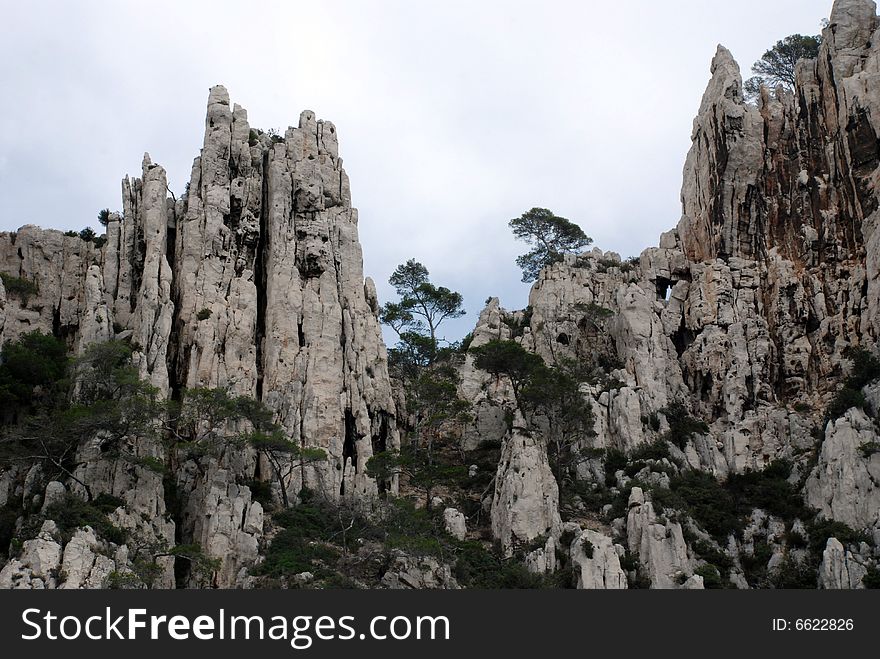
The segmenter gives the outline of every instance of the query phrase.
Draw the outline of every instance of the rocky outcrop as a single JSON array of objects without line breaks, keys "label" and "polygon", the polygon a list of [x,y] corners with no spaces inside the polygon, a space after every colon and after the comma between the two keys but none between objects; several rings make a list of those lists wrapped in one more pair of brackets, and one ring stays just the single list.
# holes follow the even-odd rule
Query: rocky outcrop
[{"label": "rocky outcrop", "polygon": [[[603,479],[601,462],[588,457],[609,448],[630,452],[669,435],[668,406],[681,401],[686,412],[706,422],[709,433],[693,433],[668,450],[683,467],[706,470],[721,479],[786,459],[811,472],[804,490],[806,502],[825,516],[861,529],[873,529],[878,520],[876,431],[872,419],[856,409],[824,428],[817,467],[807,462],[828,403],[852,367],[844,352],[849,346],[875,347],[880,323],[880,241],[877,186],[880,174],[877,119],[880,115],[880,41],[871,37],[879,24],[871,0],[837,0],[817,58],[798,63],[795,90],[764,90],[756,104],[743,98],[741,73],[729,50],[719,46],[710,66],[711,77],[693,124],[692,143],[684,168],[679,224],[634,260],[596,250],[566,257],[542,270],[530,293],[528,309],[510,312],[490,298],[473,332],[473,347],[494,339],[517,341],[552,365],[566,359],[600,367],[604,377],[582,389],[593,405],[595,436],[581,442],[577,476],[588,481]],[[474,422],[463,432],[463,448],[472,449],[484,441],[505,442],[492,513],[493,531],[505,548],[547,532],[553,517],[546,504],[544,479],[532,477],[533,487],[520,486],[526,479],[506,467],[512,456],[540,453],[540,438],[510,435],[510,421],[518,413],[508,383],[476,370],[469,356],[461,367],[460,395],[474,404]],[[630,551],[639,553],[655,587],[670,587],[690,578],[694,569],[678,524],[658,521],[650,501],[632,504],[626,523]],[[867,388],[868,413],[877,416],[877,393]]]},{"label": "rocky outcrop", "polygon": [[866,566],[856,560],[852,552],[845,549],[841,542],[834,538],[829,538],[822,556],[822,561],[819,567],[819,587],[825,589],[853,589],[863,587],[862,580],[867,573]]},{"label": "rocky outcrop", "polygon": [[[626,523],[627,543],[630,552],[637,555],[645,576],[650,580],[651,588],[668,589],[678,587],[693,576],[693,568],[681,525],[677,522],[656,516],[652,502],[646,498],[641,488],[635,486],[631,492]],[[695,580],[685,587],[695,588],[697,583]]]},{"label": "rocky outcrop", "polygon": [[250,488],[236,484],[233,474],[214,463],[209,467],[206,474],[200,475],[191,471],[185,472],[185,478],[191,479],[185,490],[191,492],[182,516],[181,524],[184,537],[191,537],[202,549],[208,558],[220,560],[220,567],[213,576],[214,584],[220,586],[240,585],[246,578],[246,569],[255,563],[259,555],[259,543],[263,534],[263,509],[261,504],[252,500]]},{"label": "rocky outcrop", "polygon": [[65,545],[57,526],[53,521],[47,520],[43,524],[36,538],[24,542],[20,554],[8,562],[0,572],[0,589],[89,589],[104,588],[113,585],[114,578],[122,580],[132,573],[127,546],[116,546],[99,539],[93,529],[87,526],[77,530]]},{"label": "rocky outcrop", "polygon": [[390,566],[381,579],[381,587],[395,590],[418,589],[441,589],[445,590],[456,589],[460,587],[453,574],[451,567],[430,556],[415,558],[399,550],[395,550],[390,559]]},{"label": "rocky outcrop", "polygon": [[620,558],[625,550],[621,545],[615,545],[609,537],[588,529],[575,536],[570,548],[570,560],[575,572],[577,589],[628,589],[628,582],[626,573],[620,565]]},{"label": "rocky outcrop", "polygon": [[10,277],[27,281],[34,290],[28,293],[4,291],[0,296],[0,342],[5,342],[26,332],[38,330],[68,338],[75,345],[80,344],[80,336],[104,341],[111,336],[110,316],[101,293],[103,289],[100,268],[101,254],[92,243],[56,230],[45,230],[32,225],[27,225],[12,233],[0,232],[0,272]]},{"label": "rocky outcrop", "polygon": [[531,543],[542,536],[559,536],[561,524],[558,507],[558,487],[548,462],[546,446],[541,438],[528,435],[515,427],[504,443],[496,477],[491,512],[492,533],[499,542],[505,555],[511,556],[516,548]]},{"label": "rocky outcrop", "polygon": [[464,540],[467,534],[466,519],[464,514],[454,508],[446,508],[443,512],[444,527],[447,533],[458,540]]},{"label": "rocky outcrop", "polygon": [[880,453],[874,450],[880,441],[873,421],[861,410],[852,408],[841,418],[827,425],[819,456],[819,461],[807,480],[804,491],[806,502],[819,511],[822,516],[844,523],[856,529],[870,528],[880,524]]},{"label": "rocky outcrop", "polygon": [[[220,387],[262,400],[295,444],[322,449],[328,458],[291,471],[284,485],[292,499],[305,486],[330,498],[362,501],[397,485],[395,480],[379,484],[365,474],[365,464],[374,452],[397,447],[399,441],[385,348],[381,338],[374,285],[363,277],[357,222],[333,124],[307,111],[282,137],[251,129],[244,108],[231,105],[227,91],[221,86],[210,89],[204,143],[185,193],[178,198],[169,191],[165,171],[145,154],[140,178],[126,178],[122,185],[122,214],[109,214],[104,245],[32,226],[0,235],[0,273],[26,281],[33,290],[25,295],[0,288],[0,342],[35,329],[61,337],[78,353],[90,344],[118,337],[130,340],[139,374],[167,398],[177,399],[189,387]],[[110,458],[85,445],[76,475],[95,491],[126,499],[120,521],[131,522],[132,531],[166,545],[196,542],[222,564],[214,583],[230,587],[257,557],[263,517],[245,482],[263,477],[280,496],[269,466],[246,449],[230,450],[202,471],[184,462],[176,474],[183,518],[169,521],[161,476],[128,460]],[[151,439],[132,437],[128,449],[137,458],[167,459]]]}]

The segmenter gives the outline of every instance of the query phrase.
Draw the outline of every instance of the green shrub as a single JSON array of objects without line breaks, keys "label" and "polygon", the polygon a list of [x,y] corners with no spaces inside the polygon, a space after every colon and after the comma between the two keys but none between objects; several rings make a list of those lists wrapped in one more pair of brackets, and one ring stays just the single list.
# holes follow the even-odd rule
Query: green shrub
[{"label": "green shrub", "polygon": [[126,505],[123,499],[104,493],[100,493],[90,504],[99,511],[105,514],[110,514],[120,507]]},{"label": "green shrub", "polygon": [[0,557],[6,557],[9,546],[15,535],[15,528],[16,522],[20,514],[20,510],[8,504],[0,508]]},{"label": "green shrub", "polygon": [[616,482],[615,475],[617,471],[625,470],[629,462],[625,453],[617,449],[608,448],[605,453],[604,467],[605,473],[605,481],[607,486],[613,486]]},{"label": "green shrub", "polygon": [[353,579],[343,574],[335,573],[324,579],[322,586],[323,589],[340,589],[353,590],[361,588]]},{"label": "green shrub", "polygon": [[530,573],[522,563],[514,560],[502,560],[485,548],[478,542],[471,541],[461,544],[454,570],[455,577],[461,585],[469,588],[490,589],[529,589],[540,588],[545,584],[540,576]]},{"label": "green shrub", "polygon": [[387,546],[400,549],[415,555],[429,555],[442,557],[449,554],[452,548],[451,539],[445,532],[444,526],[436,514],[423,508],[416,508],[413,503],[404,499],[395,499],[386,511],[381,527],[385,534],[385,542]]},{"label": "green shrub", "polygon": [[730,569],[734,566],[734,561],[729,555],[705,541],[686,536],[687,543],[697,555],[708,563],[714,566],[725,580],[728,578]]},{"label": "green shrub", "polygon": [[605,258],[597,259],[597,267],[596,269],[597,273],[606,273],[609,269],[616,268],[621,268],[622,264],[621,262],[614,259]]},{"label": "green shrub", "polygon": [[108,574],[104,587],[111,590],[126,590],[142,588],[142,580],[135,574],[131,572],[121,572],[114,570]]},{"label": "green shrub", "polygon": [[259,575],[278,577],[290,576],[307,571],[314,573],[318,577],[328,576],[339,555],[337,550],[324,544],[311,540],[304,536],[300,529],[294,528],[287,528],[275,535],[266,551],[265,560],[253,571]]},{"label": "green shrub", "polygon": [[771,583],[775,589],[817,589],[817,572],[815,567],[805,562],[799,562],[790,557],[786,557],[780,566],[773,574],[771,578]]},{"label": "green shrub", "polygon": [[709,433],[709,427],[704,421],[696,419],[690,415],[687,409],[682,402],[676,401],[661,410],[667,420],[670,427],[663,439],[672,443],[683,451],[694,434],[705,434]]},{"label": "green shrub", "polygon": [[656,412],[652,412],[647,415],[643,415],[640,420],[645,425],[651,428],[655,432],[659,431],[661,425],[661,421],[659,416]]},{"label": "green shrub", "polygon": [[151,456],[145,456],[137,460],[138,464],[156,473],[163,475],[169,472],[165,463],[161,459]]},{"label": "green shrub", "polygon": [[862,578],[862,583],[866,589],[880,589],[880,569],[875,565],[867,568],[867,574]]},{"label": "green shrub", "polygon": [[594,546],[589,540],[583,539],[581,542],[581,547],[587,559],[592,559],[594,554]]},{"label": "green shrub", "polygon": [[791,476],[792,464],[785,460],[778,460],[759,471],[747,471],[741,474],[733,474],[727,479],[726,488],[733,497],[740,514],[748,515],[755,507],[790,521],[796,518],[806,519],[812,515],[805,507],[801,496],[796,487],[787,480]]},{"label": "green shrub", "polygon": [[197,312],[196,317],[198,321],[202,321],[206,320],[210,318],[212,314],[211,310],[207,308],[204,308]]},{"label": "green shrub", "polygon": [[844,356],[852,362],[853,366],[850,374],[845,382],[845,386],[852,389],[860,389],[880,377],[880,360],[871,352],[863,348],[851,348],[844,350]]},{"label": "green shrub", "polygon": [[812,514],[804,505],[798,489],[786,480],[791,472],[791,465],[786,461],[777,461],[760,471],[748,471],[742,474],[732,474],[724,484],[719,483],[712,475],[701,471],[687,471],[670,479],[670,489],[656,488],[651,490],[652,501],[663,510],[680,510],[688,514],[705,530],[723,544],[731,533],[741,533],[753,509],[758,508],[789,521],[809,518]]},{"label": "green shrub", "polygon": [[697,568],[694,573],[703,578],[704,586],[707,589],[722,589],[724,586],[719,569],[715,565],[707,564]]},{"label": "green shrub", "polygon": [[[48,403],[65,388],[65,380],[68,364],[66,344],[52,336],[35,331],[20,336],[16,341],[7,342],[0,352],[0,409],[12,411],[16,409],[29,407],[33,404],[35,387],[40,387],[43,393],[43,401]],[[4,417],[0,413],[0,421]]]},{"label": "green shrub", "polygon": [[649,444],[644,444],[633,451],[629,457],[633,460],[661,460],[670,458],[670,453],[668,443],[662,440],[658,440]]},{"label": "green shrub", "polygon": [[851,408],[856,408],[864,410],[867,404],[866,398],[860,389],[855,389],[845,386],[833,398],[826,411],[826,420],[834,420],[840,418]]},{"label": "green shrub", "polygon": [[809,535],[811,553],[817,556],[821,556],[829,538],[834,537],[844,545],[870,541],[866,533],[853,529],[844,523],[838,521],[817,518],[807,524],[807,531]]},{"label": "green shrub", "polygon": [[880,360],[870,351],[860,347],[855,348],[851,347],[844,351],[844,356],[852,362],[852,368],[850,374],[845,380],[842,387],[830,404],[826,412],[826,420],[832,420],[841,417],[851,408],[866,409],[866,402],[862,388],[880,377]]},{"label": "green shrub", "polygon": [[124,544],[128,535],[127,531],[114,525],[107,516],[107,511],[112,510],[121,505],[121,500],[105,495],[99,496],[94,502],[88,503],[72,495],[67,495],[63,501],[54,503],[47,507],[43,516],[47,519],[53,519],[67,542],[77,529],[86,526],[92,527],[98,536],[108,541],[118,545]]},{"label": "green shrub", "polygon": [[761,587],[766,586],[767,572],[767,565],[773,553],[772,549],[766,541],[760,540],[754,541],[754,549],[752,554],[743,554],[741,557],[741,564],[748,583],[753,586]]},{"label": "green shrub", "polygon": [[5,273],[0,273],[0,277],[7,295],[18,297],[24,307],[26,307],[30,298],[38,293],[38,286],[33,282],[24,278],[15,277]]},{"label": "green shrub", "polygon": [[642,569],[638,554],[629,552],[619,559],[621,568],[626,572],[630,588],[637,589],[650,589],[651,582]]},{"label": "green shrub", "polygon": [[670,488],[673,493],[685,501],[687,511],[699,525],[723,544],[728,536],[741,530],[744,525],[736,500],[712,475],[700,471],[690,471],[671,479]]},{"label": "green shrub", "polygon": [[98,212],[98,219],[99,223],[103,226],[108,226],[111,214],[109,209],[105,208]]},{"label": "green shrub", "polygon": [[605,393],[621,389],[625,386],[625,383],[617,377],[609,376],[605,376],[602,381],[601,388],[601,392]]},{"label": "green shrub", "polygon": [[787,546],[793,549],[805,549],[809,547],[809,541],[802,533],[792,530],[787,530],[785,534],[785,541]]}]

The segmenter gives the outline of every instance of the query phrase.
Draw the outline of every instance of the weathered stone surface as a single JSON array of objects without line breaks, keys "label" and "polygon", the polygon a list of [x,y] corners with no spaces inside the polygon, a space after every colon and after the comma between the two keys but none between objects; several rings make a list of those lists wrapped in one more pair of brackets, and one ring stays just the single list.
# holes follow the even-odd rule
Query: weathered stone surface
[{"label": "weathered stone surface", "polygon": [[861,529],[874,526],[880,519],[880,453],[862,450],[880,441],[873,423],[860,409],[852,408],[842,417],[827,424],[819,456],[819,461],[807,480],[805,487],[805,499],[807,504],[817,509],[823,517],[842,522],[854,528]]},{"label": "weathered stone surface", "polygon": [[11,559],[0,571],[0,589],[43,589],[56,587],[60,574],[59,570],[62,559],[62,548],[57,527],[53,521],[47,520],[43,524],[36,538],[24,542],[19,557]]},{"label": "weathered stone surface", "polygon": [[[708,430],[670,444],[665,470],[702,469],[722,478],[787,458],[805,479],[804,498],[824,516],[880,535],[880,455],[875,452],[880,394],[877,383],[866,387],[866,412],[853,409],[825,426],[820,448],[813,436],[829,401],[851,369],[845,350],[853,345],[875,350],[880,330],[880,126],[880,43],[875,3],[869,0],[836,0],[818,58],[798,63],[795,90],[763,90],[755,105],[743,99],[741,72],[729,51],[719,45],[693,128],[682,188],[682,217],[635,261],[597,250],[565,257],[540,273],[524,311],[505,311],[496,297],[488,301],[472,336],[474,348],[494,339],[515,340],[553,365],[567,359],[599,364],[601,373],[581,388],[595,411],[595,435],[580,442],[576,476],[603,483],[603,449],[631,452],[667,436],[672,402],[707,424]],[[0,272],[34,282],[38,290],[28,301],[0,286],[0,342],[36,328],[63,337],[75,351],[114,336],[131,338],[139,371],[166,396],[177,397],[188,386],[222,387],[263,400],[294,442],[326,450],[328,460],[292,472],[283,486],[293,499],[304,485],[332,499],[364,500],[397,482],[377,483],[365,475],[365,463],[375,452],[400,445],[396,417],[406,397],[392,393],[377,317],[379,305],[374,284],[363,276],[357,221],[333,126],[308,111],[281,138],[250,130],[246,112],[219,86],[210,90],[204,142],[185,195],[169,198],[164,170],[145,156],[140,177],[123,181],[123,213],[109,217],[105,247],[31,225],[0,236]],[[256,560],[263,531],[262,510],[243,483],[269,475],[269,465],[247,449],[230,450],[200,470],[190,460],[174,466],[183,509],[176,524],[168,516],[161,477],[140,465],[101,455],[97,444],[80,447],[75,475],[94,490],[126,501],[110,517],[138,537],[162,544],[197,542],[222,563],[213,580],[220,587],[250,583],[243,571]],[[478,371],[467,354],[460,366],[460,395],[473,404],[473,420],[460,431],[463,450],[488,442],[503,448],[494,483],[481,502],[506,556],[528,546],[525,561],[534,573],[555,570],[560,533],[559,488],[549,466],[544,437],[526,432],[509,381]],[[654,587],[702,587],[680,524],[657,515],[649,498],[636,486],[626,519],[614,522]],[[750,556],[760,542],[770,545],[769,575],[803,550],[786,546],[784,521],[756,509],[742,536],[723,550]],[[65,491],[85,495],[74,481],[51,485],[38,466],[0,473],[0,501],[51,502]],[[53,539],[46,537],[3,570],[7,584],[55,587],[42,565],[54,561]],[[868,559],[829,542],[819,574],[824,587],[854,587]],[[572,547],[583,587],[621,583],[605,538],[597,558]],[[386,585],[447,588],[446,565],[422,569],[401,555]],[[90,538],[80,534],[70,551],[75,584],[93,584]],[[670,477],[649,467],[609,475],[609,482],[667,487]],[[126,450],[137,458],[169,458],[155,442],[131,437]],[[448,532],[463,538],[468,528],[448,509]],[[738,566],[729,575],[737,585],[747,584]],[[173,583],[173,569],[166,562],[161,583]],[[813,448],[818,448],[818,465],[808,462]]]},{"label": "weathered stone surface", "polygon": [[58,503],[62,502],[66,494],[66,489],[63,483],[56,481],[50,481],[46,487],[43,501],[42,512],[45,512],[48,507]]},{"label": "weathered stone surface", "polygon": [[515,427],[510,436],[505,439],[496,477],[491,517],[493,535],[500,543],[505,555],[511,556],[517,546],[527,544],[544,535],[554,536],[558,535],[561,524],[558,508],[558,486],[548,463],[546,446],[540,438],[528,436]]},{"label": "weathered stone surface", "polygon": [[466,520],[464,514],[454,508],[446,508],[443,512],[444,525],[447,533],[459,540],[464,540],[467,533]]},{"label": "weathered stone surface", "polygon": [[[641,488],[633,487],[630,498],[626,524],[628,549],[638,556],[642,569],[651,582],[651,587],[657,589],[667,589],[676,588],[693,575],[693,568],[680,524],[669,520],[658,520],[651,501],[647,500]],[[696,587],[696,582],[691,582],[690,587]]]},{"label": "weathered stone surface", "polygon": [[[222,387],[263,400],[294,443],[324,449],[328,459],[292,471],[285,486],[292,499],[305,485],[331,499],[363,500],[396,486],[396,478],[380,485],[365,474],[365,463],[375,452],[399,446],[396,412],[378,320],[375,286],[364,278],[355,211],[339,153],[335,126],[308,111],[279,139],[251,129],[244,109],[231,105],[227,91],[218,85],[209,92],[204,142],[185,193],[179,199],[169,192],[165,170],[145,154],[140,178],[126,178],[122,185],[122,213],[110,213],[104,246],[29,225],[14,233],[0,233],[0,272],[32,282],[39,290],[26,301],[0,287],[0,343],[35,329],[61,336],[78,353],[91,343],[116,337],[129,339],[135,347],[133,359],[142,376],[166,397],[177,397],[187,387]],[[186,513],[180,542],[198,542],[223,565],[214,579],[219,586],[233,586],[242,569],[255,561],[262,522],[259,504],[252,504],[248,488],[238,484],[261,474],[267,480],[272,471],[248,450],[230,450],[203,474],[189,471],[186,463],[176,475]],[[175,544],[175,524],[167,518],[161,476],[96,452],[94,446],[84,446],[76,473],[93,491],[123,498],[127,506],[117,514],[120,525],[169,549]],[[129,451],[137,457],[166,458],[150,439],[131,437]],[[170,567],[161,582],[174,585]],[[76,483],[65,483],[74,493],[84,494]]]},{"label": "weathered stone surface", "polygon": [[[875,4],[869,0],[837,0],[817,59],[799,62],[795,93],[764,91],[755,106],[743,99],[741,71],[728,50],[719,46],[711,65],[711,77],[693,125],[692,145],[685,164],[680,222],[631,264],[597,250],[567,257],[542,271],[532,289],[526,312],[506,312],[492,299],[477,323],[475,346],[492,338],[512,338],[553,364],[561,358],[583,359],[610,344],[609,382],[584,389],[594,405],[596,435],[580,449],[618,448],[627,452],[663,436],[668,426],[663,410],[671,402],[682,401],[690,413],[710,425],[709,435],[695,435],[677,456],[690,466],[719,476],[761,468],[780,458],[799,462],[815,444],[811,431],[850,366],[843,353],[848,346],[874,347],[880,332],[880,245],[878,189],[880,170],[877,118],[880,114],[880,40],[871,38],[878,24]],[[865,418],[828,429],[819,464],[807,487],[807,499],[829,516],[863,527],[877,521],[875,458],[860,457],[856,443],[873,441]],[[514,409],[510,393],[465,362],[461,395],[476,403],[475,423],[465,434],[465,448],[505,435],[503,421]],[[607,309],[612,315],[602,328],[589,315],[590,304]],[[583,479],[597,478],[596,465],[584,460],[577,469]],[[876,416],[876,387],[866,389],[869,411]]]},{"label": "weathered stone surface", "polygon": [[236,484],[231,472],[222,468],[212,461],[204,476],[198,474],[194,465],[190,465],[185,472],[184,489],[191,491],[181,522],[183,532],[201,546],[207,558],[220,560],[221,567],[213,575],[214,586],[226,587],[234,586],[241,575],[242,569],[254,565],[259,554],[259,543],[263,533],[263,509],[261,504],[252,500],[250,488]]},{"label": "weathered stone surface", "polygon": [[862,579],[868,571],[865,566],[856,561],[852,553],[846,550],[837,538],[829,538],[822,556],[822,561],[819,567],[819,587],[826,589],[853,589],[862,587]]},{"label": "weathered stone surface", "polygon": [[106,587],[108,577],[116,568],[115,562],[100,552],[100,544],[93,531],[89,526],[76,532],[69,542],[65,544],[61,568],[65,578],[60,588],[65,589],[97,588]]},{"label": "weathered stone surface", "polygon": [[595,531],[587,529],[576,536],[572,542],[570,549],[570,559],[576,575],[576,588],[581,589],[628,589],[627,575],[620,565],[620,557],[624,548],[614,544],[610,538]]},{"label": "weathered stone surface", "polygon": [[399,550],[394,550],[391,560],[391,566],[381,579],[381,585],[385,588],[398,590],[409,589],[459,589],[459,585],[454,576],[451,567],[430,556],[417,558],[410,556]]}]

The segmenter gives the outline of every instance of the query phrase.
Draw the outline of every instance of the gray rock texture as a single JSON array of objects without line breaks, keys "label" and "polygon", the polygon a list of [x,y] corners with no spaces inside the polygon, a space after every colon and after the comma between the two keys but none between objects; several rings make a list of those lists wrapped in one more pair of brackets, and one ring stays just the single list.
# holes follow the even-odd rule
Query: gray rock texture
[{"label": "gray rock texture", "polygon": [[[116,337],[128,337],[136,348],[133,359],[143,377],[167,397],[176,397],[187,387],[220,387],[264,401],[293,442],[326,451],[327,459],[293,470],[285,486],[293,499],[304,485],[332,499],[367,500],[397,482],[378,484],[364,473],[366,462],[374,452],[399,446],[396,412],[378,320],[375,286],[363,276],[357,222],[333,124],[305,111],[280,139],[250,128],[245,109],[231,104],[227,91],[219,85],[209,91],[204,143],[185,193],[178,197],[169,192],[165,170],[145,154],[141,175],[122,182],[122,213],[110,214],[104,246],[33,226],[0,235],[0,273],[32,282],[38,291],[24,299],[0,287],[0,343],[34,329],[64,337],[74,350]],[[257,558],[263,523],[260,504],[253,502],[246,481],[272,472],[248,450],[231,451],[202,471],[184,463],[175,475],[183,502],[182,528],[167,519],[161,475],[129,462],[103,457],[95,447],[83,446],[77,474],[93,491],[123,498],[127,504],[119,519],[137,533],[170,548],[175,542],[196,543],[221,564],[213,583],[231,587]],[[166,457],[152,441],[132,436],[129,449],[135,456]],[[163,578],[173,584],[173,572]]]}]

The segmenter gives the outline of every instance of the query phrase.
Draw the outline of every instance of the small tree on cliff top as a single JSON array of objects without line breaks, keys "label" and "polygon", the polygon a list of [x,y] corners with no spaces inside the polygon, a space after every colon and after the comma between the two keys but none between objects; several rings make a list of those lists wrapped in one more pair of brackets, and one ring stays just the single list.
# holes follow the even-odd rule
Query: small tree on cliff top
[{"label": "small tree on cliff top", "polygon": [[822,36],[806,36],[798,34],[793,34],[779,41],[762,55],[761,59],[752,66],[752,72],[756,75],[745,82],[744,89],[747,97],[755,98],[759,95],[761,86],[774,87],[781,85],[789,90],[793,90],[795,83],[795,71],[798,60],[817,58]]},{"label": "small tree on cliff top", "polygon": [[586,235],[579,226],[564,218],[554,215],[550,210],[542,208],[533,208],[518,218],[510,220],[509,225],[516,237],[524,241],[532,247],[531,251],[517,258],[516,263],[523,271],[522,281],[527,283],[536,280],[542,269],[562,259],[563,254],[578,252],[592,243],[592,239]]},{"label": "small tree on cliff top", "polygon": [[380,320],[394,329],[401,339],[401,344],[396,350],[418,361],[419,365],[428,365],[434,362],[439,342],[438,329],[444,320],[461,317],[465,314],[462,295],[443,286],[436,286],[429,281],[429,273],[426,267],[413,258],[396,268],[389,281],[400,297],[399,302],[387,302],[380,311]]}]

